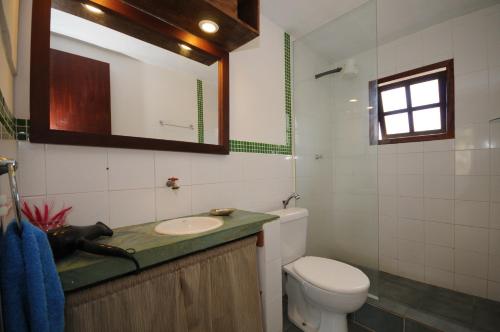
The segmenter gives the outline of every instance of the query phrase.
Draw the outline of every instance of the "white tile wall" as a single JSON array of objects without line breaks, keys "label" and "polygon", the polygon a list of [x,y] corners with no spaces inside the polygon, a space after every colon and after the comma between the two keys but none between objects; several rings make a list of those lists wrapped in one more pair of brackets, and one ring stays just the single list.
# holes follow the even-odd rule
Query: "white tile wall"
[{"label": "white tile wall", "polygon": [[454,278],[454,273],[440,269],[437,269],[427,266],[425,268],[425,282],[440,287],[451,289],[453,288]]},{"label": "white tile wall", "polygon": [[486,279],[467,276],[456,273],[455,272],[454,288],[458,291],[469,294],[482,297],[486,297],[488,292],[487,291],[487,281]]},{"label": "white tile wall", "polygon": [[494,280],[492,281],[500,282],[500,256],[494,255],[490,255],[489,260],[488,280]]},{"label": "white tile wall", "polygon": [[489,202],[467,201],[455,200],[455,224],[460,225],[472,226],[479,227],[483,227],[487,228],[489,225]]},{"label": "white tile wall", "polygon": [[471,251],[461,250],[455,250],[455,272],[461,274],[486,279],[488,271],[488,257],[479,253]]},{"label": "white tile wall", "polygon": [[454,156],[452,151],[437,151],[435,152],[426,152],[424,155],[424,175],[454,175]]},{"label": "white tile wall", "polygon": [[404,218],[400,218],[398,222],[398,232],[397,234],[398,238],[403,239],[421,242],[424,242],[425,227],[425,223],[423,221],[411,219]]},{"label": "white tile wall", "polygon": [[436,245],[426,245],[425,250],[426,258],[425,256],[426,263],[426,267],[430,267],[434,269],[442,270],[447,271],[454,271],[454,255],[453,257],[454,250],[449,247],[444,247]]},{"label": "white tile wall", "polygon": [[109,191],[109,205],[110,221],[111,227],[128,226],[153,221],[155,220],[155,192],[153,187],[148,189],[135,189],[131,190]]},{"label": "white tile wall", "polygon": [[488,292],[487,294],[488,298],[489,298],[496,301],[500,301],[500,283],[495,282],[491,281],[488,281],[487,288],[488,288]]},{"label": "white tile wall", "polygon": [[[451,58],[455,60],[456,139],[415,143],[379,146],[378,157],[380,247],[379,262],[381,270],[467,293],[499,300],[500,296],[500,148],[500,124],[489,124],[488,120],[500,114],[500,4],[428,28],[417,33],[379,47],[379,77]],[[410,41],[414,42],[411,56],[400,49]]]},{"label": "white tile wall", "polygon": [[455,146],[456,150],[479,149],[485,149],[489,148],[489,125],[482,123],[467,123],[463,124],[455,121]]},{"label": "white tile wall", "polygon": [[435,222],[427,221],[425,224],[425,240],[426,244],[429,244],[451,248],[453,247],[454,243],[453,225],[439,222]]},{"label": "white tile wall", "polygon": [[108,152],[108,173],[109,189],[112,190],[138,189],[143,188],[150,188],[154,187],[155,174],[154,173],[154,153],[151,151],[147,151],[135,150],[131,151],[123,149],[110,149]]},{"label": "white tile wall", "polygon": [[421,31],[422,41],[423,59],[424,63],[433,63],[449,59],[453,56],[453,42],[450,36],[452,32],[452,22],[446,20],[446,22],[432,26],[426,29]]},{"label": "white tile wall", "polygon": [[490,181],[493,179],[488,176],[479,176],[461,175],[455,177],[455,198],[461,200],[488,201],[490,197],[490,189],[489,191]]},{"label": "white tile wall", "polygon": [[490,227],[493,228],[499,229],[500,227],[500,203],[496,202],[491,202],[490,205]]},{"label": "white tile wall", "polygon": [[[67,222],[77,225],[88,225],[102,220],[113,228],[178,217],[207,211],[216,207],[233,207],[264,212],[279,209],[282,201],[293,190],[292,163],[290,156],[257,154],[233,153],[228,156],[202,155],[186,153],[116,149],[35,144],[18,142],[19,158],[23,166],[19,174],[21,197],[30,202],[53,202],[56,208],[67,206],[73,206]],[[180,190],[175,191],[165,186],[167,179],[172,176],[179,177]]]},{"label": "white tile wall", "polygon": [[[67,146],[57,145],[47,145],[45,151],[45,158],[46,162],[45,175],[37,179],[40,183],[46,182],[46,194],[80,193],[85,192],[104,191],[108,189],[108,173],[106,169],[107,165],[107,149],[101,148],[95,148],[91,149],[84,147]],[[31,155],[28,155],[27,164],[31,163],[30,159]],[[20,148],[21,152],[24,149]]]},{"label": "white tile wall", "polygon": [[454,201],[452,200],[443,199],[425,198],[424,203],[424,212],[425,220],[432,221],[447,223],[453,223],[454,217]]},{"label": "white tile wall", "polygon": [[480,253],[487,254],[488,252],[488,230],[483,228],[461,226],[457,225],[455,227],[455,248],[460,249],[475,251]]},{"label": "white tile wall", "polygon": [[424,177],[424,197],[439,199],[454,199],[455,184],[453,176],[445,175],[434,175],[426,174]]},{"label": "white tile wall", "polygon": [[265,331],[270,332],[275,332],[282,331],[282,278],[281,247],[281,241],[280,220],[264,224],[263,230],[264,234],[264,247],[258,247],[257,253],[258,255],[258,265],[260,285],[261,292]]},{"label": "white tile wall", "polygon": [[455,81],[456,104],[455,113],[457,123],[483,123],[489,120],[490,111],[489,113],[488,83],[488,70],[487,70],[465,74],[457,74]]}]

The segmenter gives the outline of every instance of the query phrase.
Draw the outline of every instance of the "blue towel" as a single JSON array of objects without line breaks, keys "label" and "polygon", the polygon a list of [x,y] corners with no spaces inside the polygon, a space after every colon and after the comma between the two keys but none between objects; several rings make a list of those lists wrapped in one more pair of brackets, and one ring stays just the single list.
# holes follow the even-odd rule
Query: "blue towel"
[{"label": "blue towel", "polygon": [[28,222],[23,221],[21,237],[15,222],[9,225],[2,243],[1,279],[3,310],[6,332],[19,331],[62,332],[64,328],[64,295],[47,237],[45,233]]}]

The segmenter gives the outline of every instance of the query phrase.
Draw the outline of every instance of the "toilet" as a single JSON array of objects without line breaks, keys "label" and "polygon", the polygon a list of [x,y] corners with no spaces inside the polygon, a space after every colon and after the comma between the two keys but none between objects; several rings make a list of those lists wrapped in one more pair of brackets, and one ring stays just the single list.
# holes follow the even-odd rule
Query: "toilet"
[{"label": "toilet", "polygon": [[282,269],[284,276],[285,289],[288,297],[288,306],[287,311],[289,320],[304,332],[347,332],[347,320],[346,315],[359,309],[366,301],[370,284],[368,277],[360,270],[352,266],[332,259],[310,256],[305,256],[308,218],[308,210],[303,208],[289,208],[268,213],[280,216]]}]

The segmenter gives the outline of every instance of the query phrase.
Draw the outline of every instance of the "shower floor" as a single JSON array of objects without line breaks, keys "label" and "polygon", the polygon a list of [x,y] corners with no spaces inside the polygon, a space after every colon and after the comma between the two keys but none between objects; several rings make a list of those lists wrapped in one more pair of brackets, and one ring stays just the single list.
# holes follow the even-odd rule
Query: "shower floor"
[{"label": "shower floor", "polygon": [[[359,310],[349,316],[349,332],[365,332],[369,331],[384,332],[430,332],[434,331],[453,332],[500,332],[500,302],[493,301],[426,284],[378,271],[361,268],[369,277],[371,282],[370,293],[379,299],[368,298],[367,303]],[[283,331],[288,332],[300,332],[298,328],[288,321],[286,313],[286,296],[284,296]]]},{"label": "shower floor", "polygon": [[[466,331],[470,332],[474,331],[495,332],[500,331],[500,302],[477,297],[438,287],[378,271],[361,268],[369,277],[371,282],[370,293],[378,296],[378,300],[369,298],[366,305],[351,316],[353,320],[376,331],[404,331],[398,327],[403,324],[405,331],[450,331],[457,332]],[[382,312],[387,313],[381,321],[373,318]],[[420,328],[409,328],[417,324],[423,324]],[[387,327],[393,325],[393,330]]]}]

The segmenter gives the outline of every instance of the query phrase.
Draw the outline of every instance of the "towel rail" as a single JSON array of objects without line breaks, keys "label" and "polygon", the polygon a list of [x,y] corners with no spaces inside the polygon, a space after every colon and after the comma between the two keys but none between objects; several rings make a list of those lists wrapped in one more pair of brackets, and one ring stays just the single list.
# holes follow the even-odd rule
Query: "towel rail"
[{"label": "towel rail", "polygon": [[160,127],[161,126],[169,126],[173,127],[189,129],[194,130],[194,126],[193,124],[187,125],[188,126],[174,124],[168,123],[162,120],[159,120]]},{"label": "towel rail", "polygon": [[16,175],[16,171],[18,166],[17,160],[7,158],[0,155],[0,175],[8,174],[9,178],[10,191],[14,204],[16,220],[20,231],[22,230],[22,226],[21,222],[22,218],[19,193],[18,190]]}]

